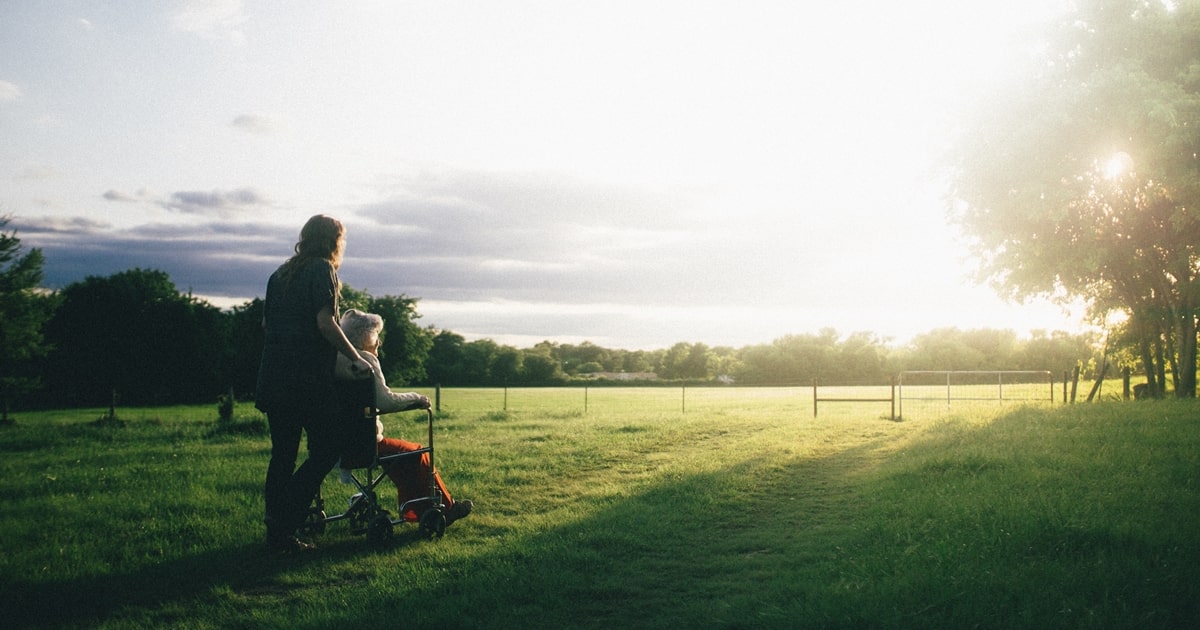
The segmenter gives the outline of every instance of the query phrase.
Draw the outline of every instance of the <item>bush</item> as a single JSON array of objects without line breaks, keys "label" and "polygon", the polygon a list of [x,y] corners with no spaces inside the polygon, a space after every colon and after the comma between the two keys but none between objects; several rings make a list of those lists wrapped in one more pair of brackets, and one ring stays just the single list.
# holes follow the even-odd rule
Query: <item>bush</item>
[{"label": "bush", "polygon": [[236,435],[259,436],[269,434],[269,428],[264,418],[260,413],[248,418],[239,418],[235,416],[236,399],[232,387],[228,393],[220,395],[217,402],[218,418],[217,425],[210,437],[222,435]]}]

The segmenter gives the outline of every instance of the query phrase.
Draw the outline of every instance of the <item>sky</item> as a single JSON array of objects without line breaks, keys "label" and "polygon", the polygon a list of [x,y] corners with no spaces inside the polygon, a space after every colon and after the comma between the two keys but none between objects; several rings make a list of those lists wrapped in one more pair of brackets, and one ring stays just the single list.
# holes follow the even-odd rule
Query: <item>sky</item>
[{"label": "sky", "polygon": [[419,324],[523,348],[544,340],[630,349],[664,348],[679,342],[741,347],[832,328],[843,334],[868,331],[896,345],[942,327],[1078,332],[1082,315],[1045,302],[1007,303],[972,279],[976,263],[946,213],[938,162],[956,118],[971,101],[1012,73],[1026,46],[1019,37],[1053,14],[1055,4],[1039,0],[959,0],[830,2],[586,1],[427,2],[390,0],[333,2],[64,0],[0,3],[0,208],[24,246],[43,249],[47,288],[136,268],[165,270],[180,290],[225,308],[263,296],[268,275],[290,255],[302,224],[315,213],[335,216],[348,228],[341,281],[376,296],[418,297]]}]

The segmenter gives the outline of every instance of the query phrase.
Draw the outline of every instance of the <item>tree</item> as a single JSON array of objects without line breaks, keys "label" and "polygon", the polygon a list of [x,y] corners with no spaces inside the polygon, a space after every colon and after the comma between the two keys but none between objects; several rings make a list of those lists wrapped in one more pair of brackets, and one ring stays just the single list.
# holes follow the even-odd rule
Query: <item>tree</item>
[{"label": "tree", "polygon": [[524,350],[522,358],[522,378],[525,383],[531,385],[559,385],[565,382],[566,378],[557,359],[553,357],[545,347],[540,345],[532,349]]},{"label": "tree", "polygon": [[[1072,335],[1059,330],[1049,334],[1044,331],[1038,330],[1032,333],[1031,339],[1024,343],[1017,356],[1015,369],[1032,370],[1049,369],[1057,375],[1071,370],[1077,366],[1088,368],[1090,359],[1095,355],[1097,342],[1094,334]],[[1090,370],[1085,373],[1090,375]]]},{"label": "tree", "polygon": [[2,231],[11,219],[0,215],[0,423],[9,424],[9,404],[16,394],[36,388],[40,381],[31,370],[31,362],[45,355],[48,349],[44,341],[43,327],[53,310],[56,298],[37,292],[43,276],[44,259],[40,249],[35,248],[22,255],[20,241],[15,232]]},{"label": "tree", "polygon": [[367,292],[363,290],[359,290],[346,283],[342,283],[339,289],[339,310],[342,314],[349,310],[354,309],[363,312],[372,312],[371,309],[372,296]]},{"label": "tree", "polygon": [[711,350],[712,354],[711,367],[714,374],[722,383],[731,383],[737,381],[734,375],[741,371],[742,365],[736,349],[728,346],[719,346]]},{"label": "tree", "polygon": [[[581,366],[588,364],[606,365],[609,360],[609,351],[596,345],[588,340],[578,345],[563,344],[554,348],[552,354],[559,362],[562,370],[568,374],[574,375],[582,371]],[[602,370],[591,369],[593,372]]]},{"label": "tree", "polygon": [[865,383],[872,384],[885,382],[887,378],[883,370],[883,342],[873,334],[865,332],[857,332],[850,335],[839,344],[839,357],[837,362],[843,371],[843,383]]},{"label": "tree", "polygon": [[62,302],[46,326],[46,337],[53,345],[46,374],[61,402],[79,405],[107,405],[117,393],[125,404],[195,403],[213,401],[230,387],[224,374],[228,323],[217,308],[179,292],[165,271],[133,269],[106,277],[90,276],[61,290]]},{"label": "tree", "polygon": [[1005,359],[996,357],[988,352],[993,346],[980,347],[972,341],[989,336],[993,333],[1006,335],[1015,340],[1015,334],[1011,331],[983,331],[979,333],[964,332],[956,328],[943,328],[915,336],[909,347],[914,351],[907,369],[926,370],[970,370],[1003,369]]},{"label": "tree", "polygon": [[685,378],[686,363],[690,352],[691,345],[685,342],[677,342],[667,349],[663,359],[663,363],[658,376],[669,379],[680,379]]},{"label": "tree", "polygon": [[498,384],[493,376],[491,369],[499,347],[492,339],[481,339],[465,343],[463,347],[462,363],[467,383],[487,385]]},{"label": "tree", "polygon": [[384,329],[379,353],[382,369],[389,383],[399,385],[424,381],[426,375],[425,363],[433,344],[432,334],[417,325],[416,321],[420,316],[416,309],[418,300],[401,295],[369,299],[369,311],[380,315],[384,320]]},{"label": "tree", "polygon": [[638,350],[634,351],[618,350],[613,350],[610,355],[611,363],[605,366],[608,371],[634,373],[652,371],[651,354],[646,351]]},{"label": "tree", "polygon": [[706,344],[700,343],[691,344],[684,342],[679,342],[668,348],[664,356],[660,374],[663,378],[674,379],[704,381],[712,379],[715,375],[717,361],[716,356]]},{"label": "tree", "polygon": [[1168,3],[1149,0],[1083,0],[1053,28],[1023,83],[988,97],[988,109],[966,124],[955,148],[952,174],[952,216],[973,239],[982,277],[1016,300],[1039,295],[1088,301],[1096,319],[1114,310],[1127,314],[1151,389],[1161,389],[1162,360],[1171,364],[1177,397],[1196,396],[1197,309],[1200,305],[1200,93],[1200,4],[1194,0]]},{"label": "tree", "polygon": [[502,346],[497,349],[492,361],[491,373],[500,383],[519,382],[523,369],[523,354],[518,350],[510,346]]},{"label": "tree", "polygon": [[263,325],[265,302],[259,298],[255,298],[250,301],[235,307],[226,315],[229,338],[227,358],[228,364],[225,371],[228,382],[227,386],[234,388],[235,394],[249,395],[255,392],[257,384],[257,378],[265,336]]},{"label": "tree", "polygon": [[465,343],[465,337],[451,331],[442,330],[434,333],[426,365],[427,380],[432,384],[451,386],[468,384],[464,375],[464,354],[463,347]]}]

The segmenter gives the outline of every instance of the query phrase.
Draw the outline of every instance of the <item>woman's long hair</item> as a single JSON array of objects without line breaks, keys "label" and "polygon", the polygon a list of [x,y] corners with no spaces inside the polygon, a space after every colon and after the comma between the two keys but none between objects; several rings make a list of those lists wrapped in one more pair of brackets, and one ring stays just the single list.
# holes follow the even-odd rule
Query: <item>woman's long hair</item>
[{"label": "woman's long hair", "polygon": [[295,253],[283,266],[283,278],[288,282],[295,272],[311,260],[320,259],[330,262],[336,271],[342,262],[345,230],[343,224],[336,219],[323,215],[315,215],[308,220],[300,232],[300,239],[293,248]]}]

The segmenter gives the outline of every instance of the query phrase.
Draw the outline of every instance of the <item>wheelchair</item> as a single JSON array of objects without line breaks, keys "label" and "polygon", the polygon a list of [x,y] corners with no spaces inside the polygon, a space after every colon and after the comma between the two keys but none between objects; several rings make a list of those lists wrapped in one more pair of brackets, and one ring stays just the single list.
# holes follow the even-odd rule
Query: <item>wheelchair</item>
[{"label": "wheelchair", "polygon": [[[352,534],[364,534],[369,542],[380,544],[392,539],[395,526],[411,522],[403,518],[395,518],[380,504],[378,489],[392,466],[400,465],[407,459],[428,454],[431,471],[434,457],[433,411],[426,408],[428,437],[424,447],[418,450],[380,457],[378,452],[376,423],[379,413],[375,403],[374,379],[366,379],[335,381],[336,414],[347,430],[340,466],[343,471],[343,480],[351,483],[357,491],[349,500],[345,511],[331,514],[319,488],[299,530],[301,534],[313,536],[324,534],[328,524],[346,520]],[[447,527],[446,507],[440,490],[430,474],[428,495],[408,500],[399,506],[399,513],[416,512],[419,533],[426,539],[442,537]]]}]

